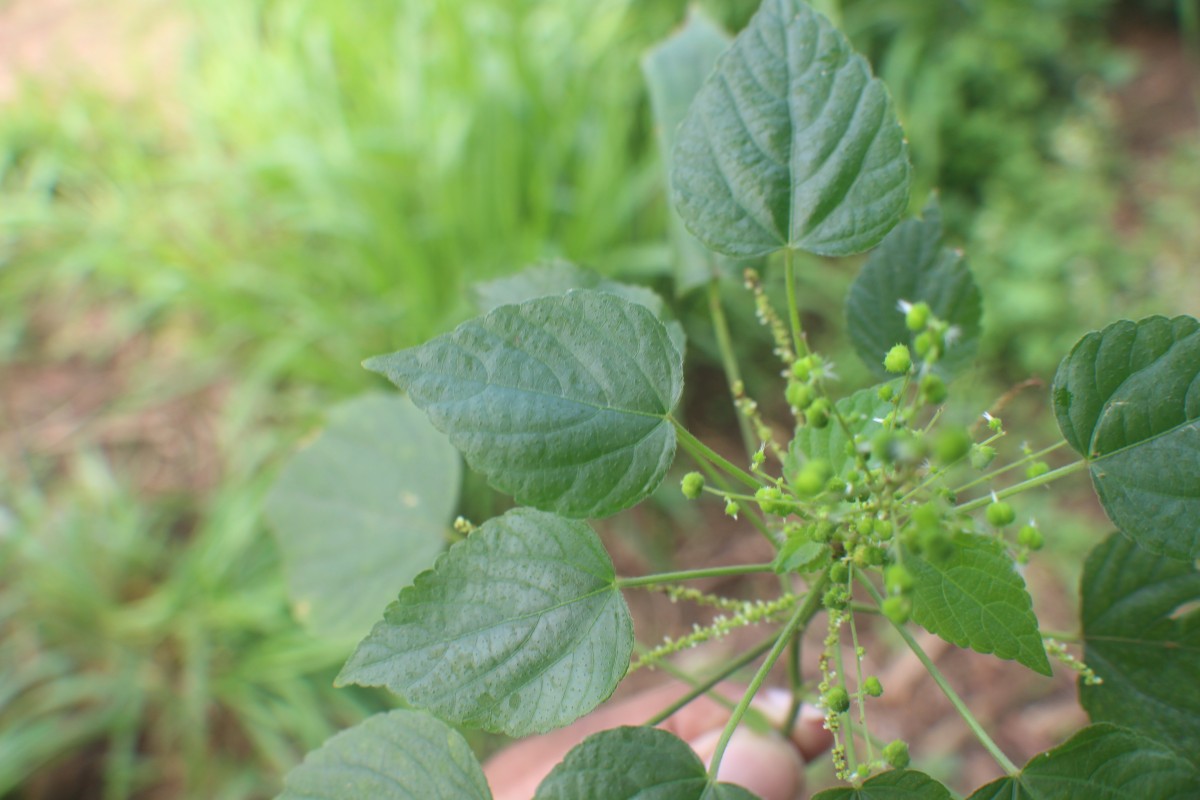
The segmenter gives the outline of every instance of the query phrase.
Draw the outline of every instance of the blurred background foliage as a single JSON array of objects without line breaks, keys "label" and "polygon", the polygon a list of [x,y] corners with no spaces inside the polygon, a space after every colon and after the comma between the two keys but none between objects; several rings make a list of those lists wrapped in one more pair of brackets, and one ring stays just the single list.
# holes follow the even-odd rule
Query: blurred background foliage
[{"label": "blurred background foliage", "polygon": [[[426,339],[471,313],[468,284],[560,256],[671,292],[665,186],[638,59],[684,17],[684,0],[382,0],[368,4],[306,0],[122,0],[106,3],[0,0],[0,53],[68,30],[54,56],[36,66],[0,59],[13,88],[0,102],[0,673],[0,797],[268,797],[283,771],[331,733],[390,701],[376,694],[330,688],[346,648],[314,639],[291,619],[274,544],[260,520],[261,499],[280,462],[334,401],[372,385],[360,359]],[[914,210],[937,188],[951,238],[966,249],[986,297],[987,386],[1003,388],[1031,375],[1046,378],[1077,336],[1120,315],[1196,312],[1197,213],[1195,23],[1188,2],[1118,3],[1113,0],[825,0],[813,3],[840,23],[891,87],[906,124],[917,174]],[[803,285],[814,336],[831,339],[851,269],[814,269]],[[702,7],[735,30],[756,7],[750,0],[711,0]],[[740,342],[761,341],[733,275],[728,290]],[[116,55],[90,60],[74,52],[82,39],[112,35]],[[675,307],[694,332],[703,331],[704,299],[685,295]],[[705,385],[704,336],[697,336],[699,387]],[[92,27],[98,12],[128,24]]]}]

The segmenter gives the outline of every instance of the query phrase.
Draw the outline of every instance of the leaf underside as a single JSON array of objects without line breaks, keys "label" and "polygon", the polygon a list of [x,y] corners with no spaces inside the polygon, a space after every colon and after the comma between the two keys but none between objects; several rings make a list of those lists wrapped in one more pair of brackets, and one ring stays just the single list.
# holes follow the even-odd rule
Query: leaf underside
[{"label": "leaf underside", "polygon": [[899,308],[900,301],[927,303],[936,317],[950,324],[955,333],[934,368],[947,377],[969,366],[977,350],[981,333],[982,298],[974,279],[960,252],[942,246],[942,223],[937,205],[930,203],[921,220],[906,220],[895,227],[871,255],[853,284],[846,300],[847,328],[856,351],[866,364],[880,377],[889,376],[882,364],[886,354],[895,344],[905,344],[912,348],[917,334],[907,329],[904,314]]},{"label": "leaf underside", "polygon": [[604,291],[581,290],[498,308],[420,346],[368,360],[366,367],[385,375],[411,397],[462,453],[470,466],[486,475],[493,486],[514,496],[519,503],[577,518],[605,516],[635,505],[658,487],[673,459],[676,443],[674,428],[668,417],[682,391],[682,357],[665,325],[646,307]]},{"label": "leaf underside", "polygon": [[860,788],[842,787],[826,790],[815,795],[811,800],[948,800],[951,796],[948,790],[942,784],[925,774],[914,770],[889,770],[867,781]]},{"label": "leaf underside", "polygon": [[378,618],[379,610],[395,597],[396,591],[431,564],[444,545],[444,535],[457,502],[461,468],[459,455],[447,440],[407,398],[372,393],[334,408],[327,429],[284,468],[265,501],[265,514],[280,543],[291,601],[298,617],[319,634],[333,638],[361,638]]},{"label": "leaf underside", "polygon": [[1062,800],[1066,798],[1084,800],[1194,800],[1200,791],[1197,773],[1191,764],[1158,743],[1126,729],[1101,723],[1079,731],[1065,743],[1030,760],[1019,775],[1002,778],[977,790],[968,800]]},{"label": "leaf underside", "polygon": [[958,646],[1016,661],[1044,675],[1051,675],[1051,670],[1028,592],[1010,557],[998,541],[971,534],[960,533],[955,536],[953,553],[942,560],[927,558],[908,548],[904,550],[904,563],[914,578],[912,619],[932,633]]},{"label": "leaf underside", "polygon": [[633,645],[632,625],[627,606],[616,586],[612,562],[589,525],[531,509],[516,509],[488,522],[449,550],[398,597],[344,667],[337,683],[387,687],[412,706],[427,709],[449,722],[519,736],[548,731],[574,721],[608,697],[627,670]]},{"label": "leaf underside", "polygon": [[464,737],[437,719],[419,711],[398,710],[372,716],[359,724],[332,737],[286,775],[284,790],[277,800],[491,800],[492,796],[481,768]]},{"label": "leaf underside", "polygon": [[672,733],[654,727],[620,727],[595,733],[570,751],[562,762],[555,766],[539,786],[533,800],[619,800],[623,798],[644,798],[656,800],[752,800],[755,796],[744,789],[726,784],[710,785],[704,765],[690,747]]},{"label": "leaf underside", "polygon": [[765,0],[746,28],[717,62],[715,70],[700,90],[678,132],[671,161],[674,205],[690,230],[710,248],[735,257],[756,257],[789,247],[832,257],[860,252],[876,245],[900,218],[907,205],[910,175],[906,143],[884,83],[873,77],[867,63],[829,21],[800,0]]},{"label": "leaf underside", "polygon": [[1053,401],[1059,426],[1070,446],[1088,459],[1093,485],[1107,513],[1119,529],[1149,551],[1185,561],[1200,557],[1200,440],[1200,321],[1184,316],[1169,319],[1159,316],[1135,322],[1122,321],[1081,338],[1059,367],[1053,386]]},{"label": "leaf underside", "polygon": [[1079,685],[1080,701],[1093,722],[1109,722],[1129,727],[1176,749],[1180,754],[1200,764],[1200,607],[1181,614],[1182,606],[1200,601],[1200,574],[1195,565],[1152,554],[1116,532],[1089,554],[1081,582],[1081,610],[1086,662],[1104,682],[1097,686]]}]

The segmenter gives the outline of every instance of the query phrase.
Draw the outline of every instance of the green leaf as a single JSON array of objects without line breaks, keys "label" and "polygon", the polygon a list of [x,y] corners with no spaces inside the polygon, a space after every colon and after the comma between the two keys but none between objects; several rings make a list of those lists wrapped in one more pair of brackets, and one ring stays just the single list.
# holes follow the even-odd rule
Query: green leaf
[{"label": "green leaf", "polygon": [[958,646],[1016,661],[1044,675],[1051,675],[1051,669],[1041,638],[1037,620],[1023,580],[1015,569],[1013,561],[999,541],[973,534],[959,533],[953,537],[953,553],[942,560],[927,558],[907,547],[903,550],[903,562],[914,578],[913,601],[913,619],[932,633]]},{"label": "green leaf", "polygon": [[889,770],[867,781],[860,788],[844,787],[826,790],[815,795],[811,800],[948,800],[951,796],[949,792],[942,784],[925,774],[914,770]]},{"label": "green leaf", "polygon": [[930,203],[921,220],[908,220],[895,227],[872,254],[851,287],[846,304],[847,325],[852,343],[859,355],[873,371],[882,377],[888,376],[883,364],[884,356],[895,344],[905,344],[912,348],[917,334],[907,329],[900,302],[927,303],[935,317],[950,323],[954,332],[936,368],[945,375],[956,374],[971,363],[979,344],[982,300],[979,290],[960,252],[942,246],[941,215],[935,203]]},{"label": "green leaf", "polygon": [[[823,428],[801,427],[796,431],[786,456],[784,468],[785,474],[790,474],[796,470],[808,459],[824,459],[831,465],[834,475],[841,475],[856,463],[854,458],[847,454],[846,448],[849,441],[841,425],[832,422]],[[894,408],[893,402],[879,399],[879,385],[856,392],[840,400],[835,404],[838,411],[847,422],[852,434],[869,436],[881,427],[880,420]],[[894,381],[890,383],[897,392],[902,382]]]},{"label": "green leaf", "polygon": [[419,711],[398,710],[372,716],[359,724],[332,737],[287,774],[279,800],[490,800],[492,796],[481,768],[467,743],[460,734],[437,719]]},{"label": "green leaf", "polygon": [[1091,800],[1193,800],[1200,790],[1197,774],[1189,763],[1158,743],[1116,726],[1101,724],[1083,729],[1065,743],[1030,760],[1019,775],[1002,778],[977,790],[968,800],[1060,800],[1077,798]]},{"label": "green leaf", "polygon": [[594,289],[612,294],[646,307],[665,324],[678,353],[685,353],[686,338],[682,325],[670,317],[665,303],[660,295],[648,288],[607,279],[593,270],[582,268],[566,260],[554,260],[529,267],[516,274],[476,284],[472,287],[476,306],[482,314],[504,305],[518,304],[537,298],[564,294],[573,289]]},{"label": "green leaf", "polygon": [[884,83],[873,77],[867,63],[829,21],[800,0],[767,0],[717,63],[680,127],[671,161],[673,200],[688,228],[710,248],[735,257],[763,256],[786,246],[834,257],[873,248],[898,221],[907,206],[910,176],[906,143]]},{"label": "green leaf", "polygon": [[418,347],[368,360],[367,368],[381,373],[407,392],[462,452],[470,466],[486,475],[493,486],[514,496],[518,502],[572,517],[600,517],[631,507],[657,489],[673,459],[677,439],[669,415],[682,390],[682,357],[664,325],[646,307],[602,291],[582,290],[500,307]]},{"label": "green leaf", "polygon": [[1168,319],[1157,315],[1134,323],[1125,320],[1083,337],[1062,362],[1054,380],[1053,401],[1059,425],[1068,443],[1088,460],[1094,487],[1107,513],[1119,529],[1149,551],[1181,560],[1200,558],[1200,438],[1200,321],[1184,316]]},{"label": "green leaf", "polygon": [[[728,48],[733,39],[697,7],[689,9],[686,23],[667,39],[648,52],[641,64],[648,89],[661,151],[669,161],[678,127],[704,80],[712,70],[718,56]],[[681,295],[723,273],[733,272],[733,262],[708,249],[689,232],[676,211],[671,209],[671,235],[675,253],[675,281],[677,293]]]},{"label": "green leaf", "polygon": [[445,438],[407,398],[374,394],[358,398],[332,409],[328,428],[285,466],[265,500],[265,513],[279,541],[294,612],[318,634],[335,638],[361,638],[378,618],[381,609],[442,551],[449,520],[457,505],[461,469],[459,455]]},{"label": "green leaf", "polygon": [[539,786],[533,800],[631,800],[635,798],[653,798],[657,800],[747,800],[756,796],[746,790],[726,784],[711,786],[704,764],[686,743],[669,732],[654,727],[619,727],[592,735],[570,751],[562,762],[555,766]]},{"label": "green leaf", "polygon": [[1092,687],[1079,682],[1080,702],[1094,722],[1111,722],[1132,728],[1175,748],[1179,753],[1200,764],[1200,607],[1180,614],[1181,607],[1200,601],[1200,574],[1194,565],[1149,553],[1120,534],[1113,534],[1088,556],[1081,582],[1081,610],[1086,662],[1104,682]]},{"label": "green leaf", "polygon": [[587,524],[531,509],[516,509],[488,522],[449,550],[398,597],[344,667],[337,682],[386,687],[414,706],[424,708],[457,725],[477,726],[516,737],[564,726],[589,711],[610,695],[628,668],[634,640],[629,612],[616,584],[613,566],[598,538]]}]

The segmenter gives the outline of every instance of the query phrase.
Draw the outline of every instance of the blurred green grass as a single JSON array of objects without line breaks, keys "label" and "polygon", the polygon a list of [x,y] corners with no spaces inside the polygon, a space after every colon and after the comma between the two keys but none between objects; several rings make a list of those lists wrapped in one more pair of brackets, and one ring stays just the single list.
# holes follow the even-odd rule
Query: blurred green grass
[{"label": "blurred green grass", "polygon": [[[103,86],[63,90],[35,80],[0,117],[0,364],[0,668],[14,676],[0,695],[0,794],[21,797],[263,797],[272,794],[283,771],[333,730],[389,701],[329,687],[345,651],[310,638],[290,617],[274,547],[259,518],[260,500],[281,458],[333,402],[370,384],[360,359],[426,339],[470,313],[466,284],[557,256],[638,279],[659,281],[669,272],[664,189],[637,60],[683,17],[684,1],[460,0],[438,4],[390,0],[362,6],[313,0],[198,0],[168,8],[184,22],[186,46],[158,94],[115,101]],[[1107,322],[1117,306],[1150,307],[1183,281],[1195,243],[1171,234],[1187,221],[1195,191],[1179,168],[1161,170],[1135,242],[1111,226],[1126,178],[1108,94],[1129,67],[1107,44],[1105,4],[1057,0],[1038,15],[1020,14],[1022,3],[820,2],[841,19],[892,85],[910,128],[921,187],[943,186],[943,205],[986,288],[991,351],[1017,376],[1049,368],[1089,322]],[[831,339],[848,273],[807,279],[805,307],[825,319],[814,335]],[[119,421],[164,415],[126,447],[105,434]],[[191,433],[193,407],[176,401],[211,390],[213,424]],[[755,2],[732,0],[710,4],[727,23],[743,22]],[[147,444],[163,428],[183,437],[164,454]],[[145,476],[155,452],[168,462],[152,491]],[[199,450],[216,453],[199,477],[187,466]],[[1141,265],[1152,256],[1160,266],[1147,287]],[[57,439],[45,433],[49,419],[67,432]],[[693,324],[701,303],[683,301]]]}]

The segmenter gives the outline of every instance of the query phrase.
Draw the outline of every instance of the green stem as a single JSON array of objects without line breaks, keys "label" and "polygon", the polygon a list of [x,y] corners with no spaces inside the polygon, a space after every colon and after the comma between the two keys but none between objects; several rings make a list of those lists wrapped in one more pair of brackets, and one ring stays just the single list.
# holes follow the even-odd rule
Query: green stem
[{"label": "green stem", "polygon": [[826,571],[810,589],[804,603],[800,605],[776,638],[770,651],[741,698],[723,729],[713,754],[708,771],[709,781],[715,782],[724,753],[734,732],[772,668],[794,635],[812,619],[820,608],[821,598],[829,578]]},{"label": "green stem", "polygon": [[[736,394],[734,387],[742,381],[733,346],[729,326],[721,301],[718,280],[714,278],[708,285],[708,297],[710,312],[721,361],[727,380],[731,397],[736,402]],[[757,442],[748,419],[734,408],[747,457],[751,457],[757,449]]]},{"label": "green stem", "polygon": [[[712,482],[721,488],[720,492],[706,487],[706,490],[718,495],[733,496],[743,496],[729,491],[729,483],[724,475],[715,468],[702,454],[691,447],[687,440],[681,442],[684,448]],[[740,512],[746,515],[748,521],[774,546],[778,546],[765,521],[757,512],[755,506],[748,505]],[[749,494],[744,496],[750,498]]]},{"label": "green stem", "polygon": [[1071,632],[1041,631],[1040,636],[1044,639],[1054,639],[1061,642],[1074,644],[1081,643],[1083,638],[1081,634],[1077,632]]},{"label": "green stem", "polygon": [[804,340],[796,293],[795,274],[793,259],[794,252],[790,247],[785,249],[784,254],[785,277],[789,323],[791,330],[795,352],[797,359],[808,354],[807,346]]},{"label": "green stem", "polygon": [[[976,737],[1006,772],[1010,775],[1017,775],[1020,771],[991,738],[950,685],[944,676],[908,631],[903,624],[891,623],[923,665],[944,694],[962,717]],[[882,605],[884,598],[870,581],[864,579],[859,581],[876,602]]]},{"label": "green stem", "polygon": [[661,711],[645,723],[648,727],[659,724],[702,695],[706,694],[719,683],[751,663],[772,647],[775,641],[775,637],[769,637],[734,660],[723,665],[719,671],[703,681],[697,682],[689,692]]},{"label": "green stem", "polygon": [[714,577],[732,576],[770,572],[774,571],[771,563],[738,565],[671,572],[628,578],[618,578],[616,584],[619,588],[626,589]]},{"label": "green stem", "polygon": [[1064,440],[1020,459],[983,475],[963,485],[952,490],[956,495],[981,484],[986,483],[1001,475],[1051,453],[1067,444]]},{"label": "green stem", "polygon": [[[1035,478],[1024,481],[994,492],[995,499],[1003,499],[1052,482],[1086,468],[1088,463],[1084,458],[1063,467],[1053,470]],[[993,502],[993,496],[990,494],[962,504],[955,507],[956,511],[965,512],[984,507]]]},{"label": "green stem", "polygon": [[[859,723],[865,742],[867,754],[866,760],[868,764],[874,761],[872,743],[868,733],[866,710],[866,699],[864,689],[864,679],[862,667],[862,659],[859,654],[859,645],[854,615],[850,613],[849,622],[856,667],[856,683],[858,698]],[[852,565],[851,572],[856,571]]]},{"label": "green stem", "polygon": [[677,436],[689,451],[698,454],[723,470],[732,477],[755,490],[761,488],[762,484],[750,474],[730,462],[707,446],[684,428],[682,424],[672,417],[668,417],[675,427]]}]

